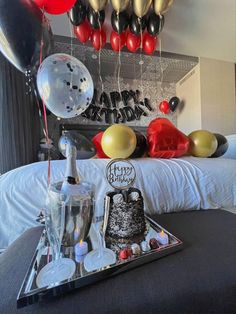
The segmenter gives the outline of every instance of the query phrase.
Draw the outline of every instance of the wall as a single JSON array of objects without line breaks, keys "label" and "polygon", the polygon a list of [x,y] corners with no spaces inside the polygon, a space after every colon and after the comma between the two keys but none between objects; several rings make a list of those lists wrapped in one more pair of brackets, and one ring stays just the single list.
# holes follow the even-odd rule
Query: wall
[{"label": "wall", "polygon": [[179,113],[177,119],[177,127],[187,134],[198,129],[205,129],[215,133],[218,133],[226,135],[236,133],[236,114],[235,91],[235,66],[233,63],[227,62],[204,58],[200,58],[200,62],[190,74],[186,75],[186,77],[176,84],[176,95],[185,101],[182,109]]}]

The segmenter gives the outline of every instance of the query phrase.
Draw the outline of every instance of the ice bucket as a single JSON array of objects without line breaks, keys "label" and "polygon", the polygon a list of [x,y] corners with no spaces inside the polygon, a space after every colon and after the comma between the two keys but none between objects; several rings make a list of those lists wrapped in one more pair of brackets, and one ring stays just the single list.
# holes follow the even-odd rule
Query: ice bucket
[{"label": "ice bucket", "polygon": [[[48,233],[54,233],[64,247],[69,247],[73,246],[77,243],[84,240],[88,235],[90,228],[92,220],[93,215],[94,199],[94,186],[87,182],[82,182],[78,184],[78,194],[71,196],[67,196],[61,193],[62,182],[58,182],[51,185],[48,192],[47,203],[47,216],[49,217],[47,220],[52,228],[48,228]],[[53,235],[49,234],[49,238]]]}]

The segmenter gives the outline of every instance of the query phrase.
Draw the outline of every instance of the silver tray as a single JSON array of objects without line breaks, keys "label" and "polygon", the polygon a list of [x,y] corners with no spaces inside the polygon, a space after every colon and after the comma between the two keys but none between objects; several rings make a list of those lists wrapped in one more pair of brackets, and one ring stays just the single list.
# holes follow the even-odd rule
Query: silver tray
[{"label": "silver tray", "polygon": [[[36,277],[39,272],[47,263],[50,257],[48,249],[45,230],[43,231],[30,265],[25,277],[17,298],[17,307],[20,308],[47,299],[64,294],[68,292],[82,287],[112,276],[119,274],[123,272],[173,253],[183,248],[183,242],[162,227],[149,217],[145,217],[149,226],[149,230],[146,236],[147,241],[151,238],[155,237],[155,233],[159,232],[163,230],[168,234],[169,240],[169,244],[165,246],[161,246],[157,249],[152,250],[148,252],[142,253],[138,256],[133,256],[127,260],[122,261],[117,258],[117,263],[99,270],[91,272],[87,272],[84,267],[83,262],[76,262],[76,271],[70,279],[63,281],[57,284],[42,288],[38,288],[36,284]],[[87,241],[89,245],[89,250],[96,248],[97,239],[96,238],[96,234],[91,231],[94,228],[91,228]],[[74,255],[73,251],[68,252],[64,252],[65,257],[69,257],[76,261]]]}]

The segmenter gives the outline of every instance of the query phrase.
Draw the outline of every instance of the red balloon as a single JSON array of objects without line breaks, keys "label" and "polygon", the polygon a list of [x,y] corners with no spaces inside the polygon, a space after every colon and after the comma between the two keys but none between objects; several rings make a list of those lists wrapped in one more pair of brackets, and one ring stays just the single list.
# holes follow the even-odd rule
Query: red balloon
[{"label": "red balloon", "polygon": [[148,32],[144,34],[143,41],[143,49],[146,54],[152,55],[156,49],[157,44],[158,40],[157,37],[155,37],[151,35]]},{"label": "red balloon", "polygon": [[148,153],[150,157],[159,158],[173,158],[180,157],[186,154],[188,150],[190,141],[188,137],[176,128],[168,119],[164,118],[157,118],[150,123],[147,130],[147,138],[149,150]]},{"label": "red balloon", "polygon": [[78,26],[74,27],[74,33],[76,36],[80,41],[80,42],[85,43],[90,39],[92,33],[92,29],[89,23],[85,20],[83,23]]},{"label": "red balloon", "polygon": [[94,145],[96,148],[96,156],[99,158],[109,158],[104,152],[102,148],[101,143],[102,137],[104,132],[99,132],[98,134],[93,137],[92,141]]},{"label": "red balloon", "polygon": [[165,100],[161,102],[159,106],[160,111],[165,114],[168,114],[170,111],[170,106],[168,101]]},{"label": "red balloon", "polygon": [[121,34],[116,33],[118,32],[112,31],[110,37],[110,43],[113,50],[117,52],[121,50],[125,46],[126,42],[126,36],[127,36],[126,32],[122,32]]},{"label": "red balloon", "polygon": [[106,33],[103,28],[99,29],[94,29],[91,37],[92,44],[94,48],[98,51],[102,49],[105,46],[106,42]]},{"label": "red balloon", "polygon": [[56,14],[54,15],[66,13],[68,11],[73,7],[76,1],[77,0],[33,0],[39,8],[44,9],[47,13],[52,14]]},{"label": "red balloon", "polygon": [[139,47],[140,47],[141,43],[141,37],[139,34],[138,36],[133,34],[134,33],[128,32],[126,43],[127,49],[131,52],[136,52]]}]

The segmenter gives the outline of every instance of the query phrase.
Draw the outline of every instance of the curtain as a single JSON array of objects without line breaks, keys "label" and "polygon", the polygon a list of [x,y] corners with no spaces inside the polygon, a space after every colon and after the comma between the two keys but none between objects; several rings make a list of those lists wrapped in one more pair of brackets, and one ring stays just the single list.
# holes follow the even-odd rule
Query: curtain
[{"label": "curtain", "polygon": [[25,76],[11,65],[0,53],[0,175],[14,168],[33,162],[37,160],[37,151],[39,146],[40,136],[40,127],[38,109],[33,94],[27,95],[28,88],[26,85],[26,81]]}]

